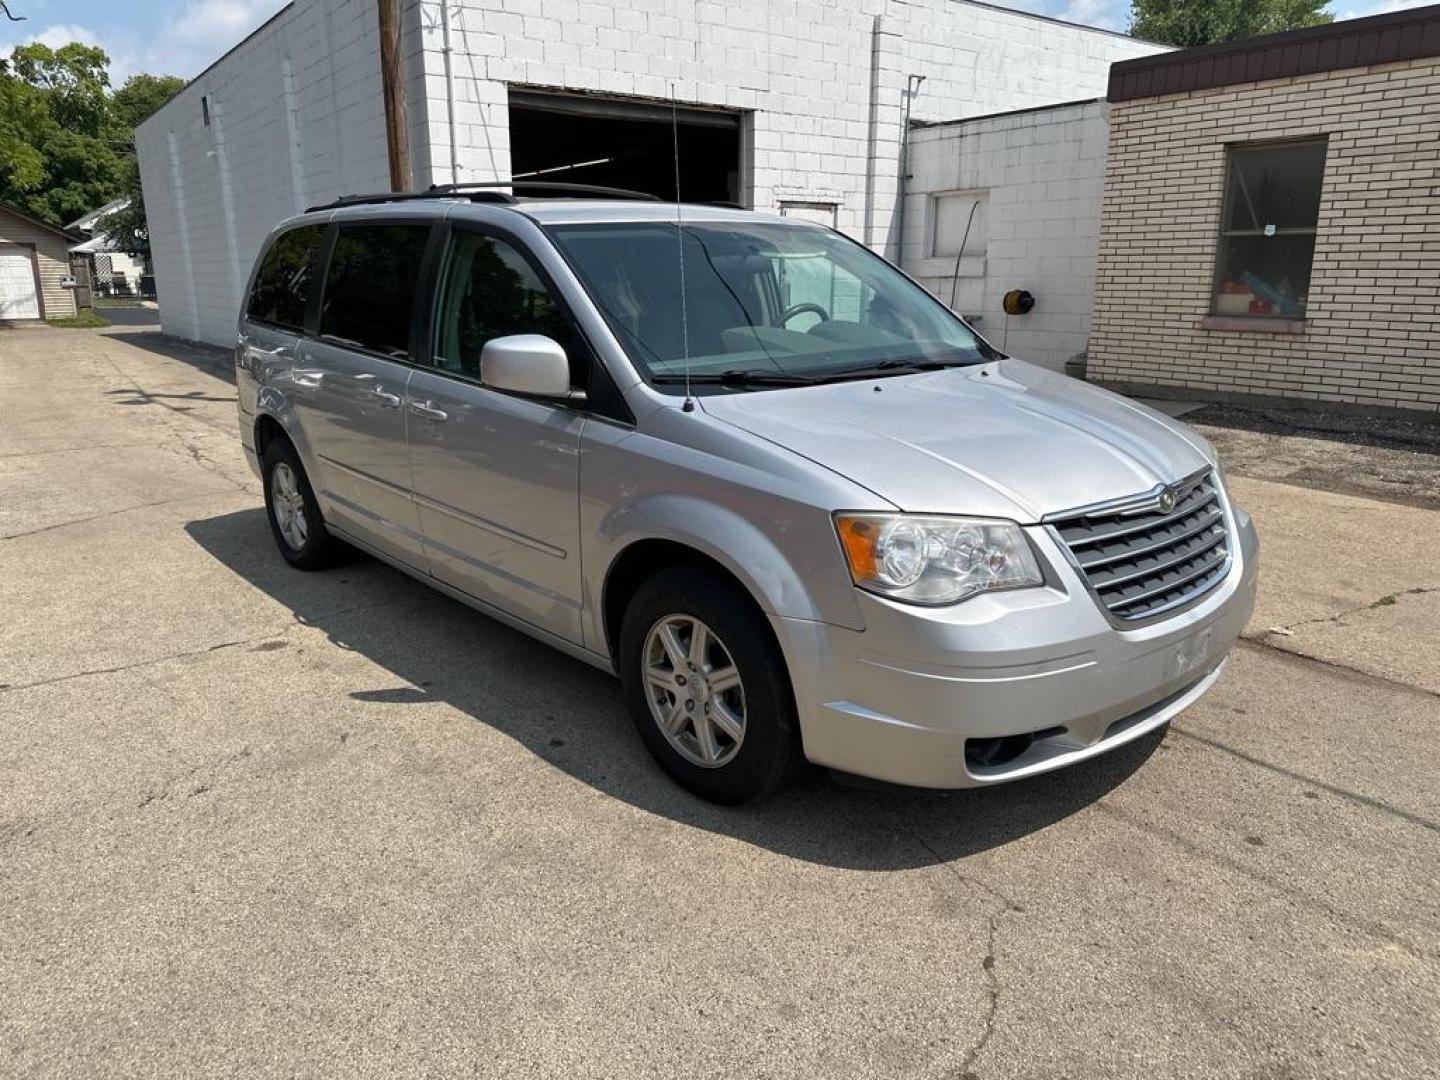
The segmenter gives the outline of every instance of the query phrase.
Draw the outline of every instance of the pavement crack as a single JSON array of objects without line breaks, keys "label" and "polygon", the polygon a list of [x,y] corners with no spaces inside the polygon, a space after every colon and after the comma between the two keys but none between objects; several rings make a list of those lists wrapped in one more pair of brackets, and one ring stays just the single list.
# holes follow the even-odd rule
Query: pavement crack
[{"label": "pavement crack", "polygon": [[1385,925],[1360,915],[1340,910],[1326,901],[1269,876],[1254,868],[1221,853],[1207,849],[1195,841],[1177,831],[1119,809],[1102,799],[1094,804],[1094,810],[1131,827],[1175,845],[1190,855],[1203,859],[1232,873],[1248,879],[1271,891],[1280,895],[1301,906],[1321,914],[1338,924],[1351,927],[1374,938],[1387,942],[1417,961],[1431,963],[1435,958]]},{"label": "pavement crack", "polygon": [[1440,698],[1440,691],[1402,681],[1388,676],[1296,650],[1263,637],[1244,636],[1239,639],[1241,644],[1256,649],[1269,651],[1296,661],[1312,663],[1343,674],[1373,681],[1388,687],[1429,698]]},{"label": "pavement crack", "polygon": [[214,491],[201,492],[190,495],[155,501],[119,508],[10,534],[0,535],[0,541],[14,540],[41,534],[55,530],[155,507],[175,504],[229,493],[218,489]]},{"label": "pavement crack", "polygon": [[124,664],[85,670],[26,683],[17,683],[0,686],[0,693],[8,693],[57,684],[78,679],[123,672],[176,660],[189,658],[273,638],[275,633],[271,632],[254,637],[219,643],[195,649],[185,650]]},{"label": "pavement crack", "polygon": [[1216,740],[1181,727],[1172,722],[1169,729],[1172,733],[1232,756],[1247,763],[1303,784],[1326,792],[1345,801],[1374,810],[1435,833],[1440,833],[1440,823],[1419,815],[1388,804],[1376,798],[1346,789],[1253,756]]},{"label": "pavement crack", "polygon": [[1000,984],[996,969],[996,943],[1000,918],[1014,909],[1004,908],[991,914],[988,923],[987,951],[981,965],[987,979],[988,1005],[979,1037],[965,1052],[955,1071],[958,1080],[975,1080],[977,1074],[971,1068],[987,1047],[995,1032],[1000,1000]]},{"label": "pavement crack", "polygon": [[1024,909],[1001,890],[985,882],[962,873],[952,862],[945,860],[919,832],[913,834],[918,844],[934,858],[940,868],[966,886],[979,891],[999,902],[1000,906],[988,915],[986,951],[980,964],[986,981],[987,1005],[979,1035],[965,1050],[955,1068],[945,1074],[958,1080],[975,1080],[974,1063],[980,1058],[995,1034],[1001,995],[1001,986],[997,969],[997,954],[996,949],[1001,919],[1010,914],[1023,914]]},{"label": "pavement crack", "polygon": [[[291,621],[279,629],[267,631],[257,635],[176,652],[123,664],[85,670],[24,683],[0,683],[0,694],[8,693],[57,684],[77,679],[123,672],[152,666],[174,660],[186,659],[228,649],[272,640],[287,633],[296,627],[309,628],[324,628],[319,624],[329,618],[386,607],[400,601],[392,599],[361,603],[330,610],[314,616],[304,616],[299,613],[292,613]],[[342,643],[334,642],[338,648],[347,648]]]},{"label": "pavement crack", "polygon": [[1358,614],[1396,604],[1399,596],[1425,595],[1440,592],[1440,587],[1428,586],[1418,586],[1389,593],[1377,599],[1331,615],[1319,616],[1269,628],[1258,635],[1247,636],[1248,640],[1261,641],[1272,635],[1289,636],[1302,627],[1326,623],[1343,624],[1346,619]]},{"label": "pavement crack", "polygon": [[15,452],[0,454],[0,460],[6,460],[95,451],[142,449],[153,444],[149,442],[94,444]]}]

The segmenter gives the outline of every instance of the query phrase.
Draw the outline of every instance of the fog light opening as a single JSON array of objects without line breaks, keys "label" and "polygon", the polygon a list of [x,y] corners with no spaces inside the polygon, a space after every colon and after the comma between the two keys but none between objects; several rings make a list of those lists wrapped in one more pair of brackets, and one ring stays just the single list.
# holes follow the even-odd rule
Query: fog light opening
[{"label": "fog light opening", "polygon": [[1037,741],[1064,735],[1067,729],[1061,725],[1032,732],[1006,736],[968,739],[965,744],[965,756],[967,765],[973,770],[987,770],[1003,766],[1019,758]]}]

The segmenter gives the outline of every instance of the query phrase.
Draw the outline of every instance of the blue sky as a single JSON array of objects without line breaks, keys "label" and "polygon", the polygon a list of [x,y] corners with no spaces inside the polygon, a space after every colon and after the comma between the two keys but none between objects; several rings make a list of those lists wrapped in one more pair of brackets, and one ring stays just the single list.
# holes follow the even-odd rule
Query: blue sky
[{"label": "blue sky", "polygon": [[[37,39],[53,46],[77,39],[104,47],[112,60],[112,82],[118,85],[126,76],[141,71],[193,76],[285,4],[283,0],[59,0],[8,0],[13,13],[26,16],[25,23],[0,22],[0,55],[6,55],[14,45]],[[1009,6],[1110,29],[1123,29],[1128,19],[1129,0],[998,0]],[[1333,0],[1329,9],[1342,19],[1417,6],[1434,0]]]}]

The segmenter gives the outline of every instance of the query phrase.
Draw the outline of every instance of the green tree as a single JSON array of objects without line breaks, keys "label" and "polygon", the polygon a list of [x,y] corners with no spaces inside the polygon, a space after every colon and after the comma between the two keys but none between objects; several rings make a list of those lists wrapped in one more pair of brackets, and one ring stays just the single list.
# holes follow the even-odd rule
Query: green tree
[{"label": "green tree", "polygon": [[149,255],[132,130],[182,88],[184,81],[173,76],[135,75],[112,94],[108,76],[108,56],[100,49],[72,42],[55,50],[40,44],[17,47],[8,61],[0,61],[0,198],[59,226],[122,196],[131,196],[131,206],[106,220],[103,229],[136,255]]},{"label": "green tree", "polygon": [[[121,177],[120,164],[111,142],[112,129],[108,89],[107,58],[102,50],[72,42],[56,50],[39,43],[16,47],[3,74],[2,98],[21,103],[16,139],[29,149],[21,152],[28,165],[0,179],[0,198],[14,203],[29,213],[60,225],[113,198]],[[39,160],[38,178],[33,167],[37,155]]]},{"label": "green tree", "polygon": [[1129,33],[1139,38],[1180,47],[1200,46],[1333,22],[1333,16],[1324,10],[1326,0],[1133,0]]},{"label": "green tree", "polygon": [[178,77],[140,74],[131,77],[112,97],[112,106],[132,143],[128,153],[122,159],[122,173],[119,195],[128,196],[130,201],[126,207],[106,217],[102,229],[130,254],[149,261],[150,249],[138,160],[133,148],[133,130],[162,106],[184,87],[185,81]]},{"label": "green tree", "polygon": [[34,141],[46,116],[42,99],[35,89],[12,74],[7,61],[0,58],[0,196],[22,193],[36,189],[44,180],[44,158]]},{"label": "green tree", "polygon": [[138,74],[131,77],[112,96],[111,103],[116,120],[129,133],[171,99],[185,86],[185,80],[175,76],[159,76],[148,74]]}]

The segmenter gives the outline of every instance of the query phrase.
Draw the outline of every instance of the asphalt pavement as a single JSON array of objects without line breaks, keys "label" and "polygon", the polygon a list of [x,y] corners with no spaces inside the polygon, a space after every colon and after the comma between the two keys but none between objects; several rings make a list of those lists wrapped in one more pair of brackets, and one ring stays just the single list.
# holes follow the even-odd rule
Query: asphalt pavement
[{"label": "asphalt pavement", "polygon": [[1215,690],[1163,732],[1098,760],[1025,783],[947,796],[845,786],[816,771],[775,800],[736,810],[704,805],[671,785],[644,754],[614,682],[366,558],[318,575],[293,572],[272,548],[257,483],[241,458],[226,356],[136,330],[0,332],[0,1077],[280,1076],[1417,1078],[1440,1075],[1440,511],[1230,473],[1232,490],[1262,531],[1262,594],[1255,620]]}]

